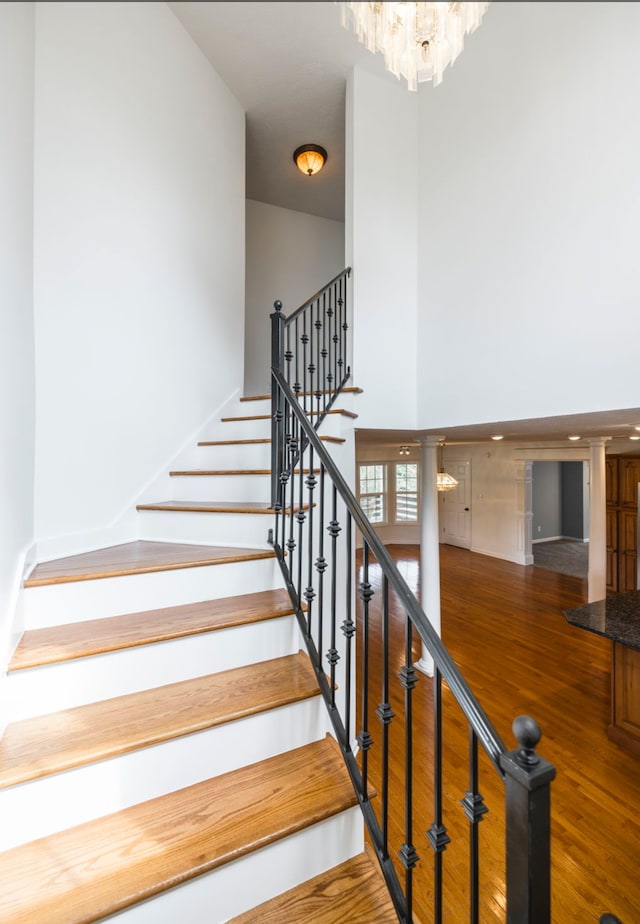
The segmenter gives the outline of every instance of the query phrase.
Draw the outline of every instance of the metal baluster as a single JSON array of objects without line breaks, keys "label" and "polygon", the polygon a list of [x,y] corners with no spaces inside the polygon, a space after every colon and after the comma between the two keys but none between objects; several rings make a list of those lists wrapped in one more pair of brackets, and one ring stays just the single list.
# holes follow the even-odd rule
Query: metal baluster
[{"label": "metal baluster", "polygon": [[291,349],[291,325],[287,321],[286,326],[286,349],[284,355],[286,364],[284,372],[288,386],[291,386],[291,364],[293,357],[293,353]]},{"label": "metal baluster", "polygon": [[383,581],[382,618],[382,699],[376,711],[382,725],[382,774],[381,795],[382,801],[381,810],[382,848],[385,859],[388,855],[388,821],[389,799],[389,740],[390,724],[394,716],[389,700],[389,581],[385,573]]},{"label": "metal baluster", "polygon": [[319,500],[318,521],[318,556],[316,562],[316,569],[319,575],[318,588],[318,635],[317,648],[319,660],[319,667],[322,668],[323,634],[324,606],[324,574],[327,567],[327,563],[324,557],[324,505],[325,483],[325,469],[323,463],[320,468]]},{"label": "metal baluster", "polygon": [[360,594],[363,601],[362,650],[361,711],[361,730],[358,736],[358,741],[362,754],[362,796],[364,802],[368,801],[368,751],[374,742],[368,730],[369,720],[369,614],[369,605],[374,592],[369,581],[369,546],[365,540],[363,546],[363,579],[360,585]]},{"label": "metal baluster", "polygon": [[297,420],[293,414],[292,410],[290,410],[291,420],[291,432],[289,441],[288,468],[288,477],[290,484],[289,508],[287,513],[289,524],[289,537],[287,541],[287,549],[289,553],[289,574],[292,585],[294,581],[294,554],[296,547],[294,535],[295,482],[294,471],[298,442],[297,436],[298,432],[298,425]]},{"label": "metal baluster", "polygon": [[331,704],[335,708],[336,666],[339,660],[339,655],[336,645],[336,630],[337,614],[336,610],[337,598],[337,540],[341,527],[337,518],[337,489],[334,483],[332,487],[332,518],[329,523],[328,530],[331,540],[331,612],[330,645],[327,655],[327,659],[330,666],[331,690]]},{"label": "metal baluster", "polygon": [[433,685],[434,732],[434,821],[427,832],[427,836],[434,851],[434,924],[441,924],[442,918],[442,885],[443,859],[442,854],[450,840],[442,821],[442,682],[440,672],[436,666],[434,670]]},{"label": "metal baluster", "polygon": [[309,339],[307,332],[307,313],[308,309],[305,309],[302,316],[302,332],[301,339],[303,352],[302,363],[303,382],[302,383],[303,409],[307,412],[307,346]]},{"label": "metal baluster", "polygon": [[412,906],[413,870],[419,859],[417,852],[413,843],[413,737],[412,694],[417,681],[417,675],[412,663],[412,636],[411,621],[407,612],[405,618],[405,662],[399,675],[404,691],[405,737],[405,841],[398,852],[406,871],[405,880],[405,895],[407,911],[407,921],[412,922]]},{"label": "metal baluster", "polygon": [[326,302],[327,296],[326,292],[322,296],[323,300],[322,315],[323,320],[322,327],[322,348],[321,352],[323,369],[322,382],[322,393],[321,398],[324,400],[322,406],[324,410],[326,400],[327,380],[327,339],[327,333],[326,329],[328,321],[327,320]]},{"label": "metal baluster", "polygon": [[313,493],[317,483],[314,471],[314,452],[312,446],[309,453],[309,472],[306,482],[308,490],[308,558],[307,579],[308,581],[304,596],[307,606],[307,627],[308,635],[311,636],[312,626],[312,606],[315,595],[313,575],[313,546],[314,542],[313,525]]},{"label": "metal baluster", "polygon": [[316,301],[316,319],[315,323],[316,335],[316,352],[317,372],[316,389],[315,393],[316,403],[317,419],[320,415],[320,403],[322,395],[322,387],[320,374],[321,358],[321,333],[323,326],[321,318],[321,302],[319,297]]},{"label": "metal baluster", "polygon": [[303,529],[306,517],[304,506],[304,458],[302,450],[302,445],[304,437],[301,432],[300,438],[297,465],[299,474],[298,477],[298,510],[296,514],[296,518],[298,523],[298,564],[297,591],[298,601],[302,601],[302,583],[303,561]]},{"label": "metal baluster", "polygon": [[313,334],[314,328],[314,318],[313,301],[309,307],[309,364],[308,368],[309,376],[309,410],[313,412],[313,405],[315,386],[315,377],[316,367],[314,363],[314,338]]},{"label": "metal baluster", "polygon": [[465,793],[465,797],[461,802],[470,824],[470,924],[478,924],[479,920],[479,850],[478,825],[488,810],[478,789],[478,744],[477,737],[473,729],[469,726],[469,790]]},{"label": "metal baluster", "polygon": [[342,384],[344,373],[343,338],[342,333],[344,325],[344,309],[343,286],[344,276],[341,276],[337,283],[338,289],[338,297],[337,302],[338,306],[337,319],[337,330],[339,334],[339,348],[337,362],[337,383]]},{"label": "metal baluster", "polygon": [[332,364],[331,345],[333,341],[332,327],[335,327],[332,323],[334,316],[334,306],[333,302],[335,295],[334,287],[330,287],[328,294],[328,306],[326,311],[328,331],[327,330],[328,348],[328,372],[326,376],[326,393],[324,401],[325,411],[333,396],[333,385],[334,377],[332,371]]},{"label": "metal baluster", "polygon": [[338,364],[339,324],[339,313],[338,290],[339,282],[334,283],[334,329],[333,339],[334,349],[333,353],[334,373],[334,392],[339,387],[340,383]]},{"label": "metal baluster", "polygon": [[294,336],[295,350],[294,360],[295,370],[295,380],[292,389],[297,398],[301,390],[299,374],[299,320],[297,316],[294,321],[295,327],[295,332]]},{"label": "metal baluster", "polygon": [[343,275],[342,279],[344,307],[343,323],[342,327],[344,336],[343,337],[343,346],[344,372],[345,376],[349,376],[350,368],[348,362],[348,332],[349,328],[348,317],[348,273]]},{"label": "metal baluster", "polygon": [[352,664],[352,639],[355,633],[355,626],[352,616],[352,575],[354,564],[352,557],[352,536],[353,530],[351,513],[347,510],[346,515],[346,575],[345,602],[346,616],[341,628],[345,638],[345,729],[346,733],[344,746],[350,748],[351,722],[351,697],[352,686],[351,682]]}]

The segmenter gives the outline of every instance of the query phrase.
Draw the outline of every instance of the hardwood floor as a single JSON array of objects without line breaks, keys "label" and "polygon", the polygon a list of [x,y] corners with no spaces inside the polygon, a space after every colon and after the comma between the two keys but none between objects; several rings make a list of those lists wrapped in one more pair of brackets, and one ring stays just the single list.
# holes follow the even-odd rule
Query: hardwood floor
[{"label": "hardwood floor", "polygon": [[[551,788],[552,822],[552,908],[554,924],[595,923],[606,910],[617,915],[624,924],[640,922],[640,760],[614,744],[607,737],[610,697],[610,642],[567,625],[561,610],[586,602],[586,581],[539,568],[521,566],[449,546],[441,546],[442,637],[508,749],[516,746],[511,727],[515,715],[531,714],[543,728],[539,753],[557,767],[557,777]],[[444,854],[444,920],[453,924],[468,919],[468,825],[459,802],[467,788],[467,726],[446,686],[444,690],[444,822],[452,840]],[[414,843],[421,858],[414,875],[415,914],[423,923],[432,920],[431,903],[433,858],[425,833],[433,819],[431,772],[431,733],[432,681],[420,674],[414,702]],[[481,758],[480,789],[490,810],[479,827],[481,856],[481,922],[504,922],[504,786],[484,753]],[[403,661],[404,613],[391,600],[391,703],[397,718],[392,722],[391,745],[393,759],[400,754],[402,741],[402,688],[395,678]],[[389,824],[392,854],[404,840],[400,768],[391,772],[392,815]],[[391,553],[412,590],[419,588],[419,547],[390,546]],[[370,730],[376,743],[370,752],[371,783],[379,789],[381,725],[373,712],[381,698],[378,692],[372,694]],[[372,628],[374,690],[380,690],[380,631]],[[380,570],[374,562],[368,578],[376,591],[380,591]],[[421,647],[413,638],[413,658],[417,660]]]}]

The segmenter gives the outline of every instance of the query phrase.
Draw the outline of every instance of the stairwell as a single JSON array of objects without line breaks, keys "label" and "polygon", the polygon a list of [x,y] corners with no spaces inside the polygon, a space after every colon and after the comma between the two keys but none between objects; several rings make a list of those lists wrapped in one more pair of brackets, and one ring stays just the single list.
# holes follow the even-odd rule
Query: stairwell
[{"label": "stairwell", "polygon": [[[269,524],[269,406],[262,395],[218,423],[215,435],[197,445],[197,467],[171,471],[172,498],[139,505],[140,538],[130,543],[39,564],[25,582],[26,629],[9,670],[10,723],[0,744],[0,920],[9,924],[77,924],[108,919],[132,924],[249,921],[388,922],[397,920],[379,870],[365,849],[358,803],[329,723],[275,558],[266,540]],[[327,444],[339,448],[353,413],[336,408],[321,431]]]}]

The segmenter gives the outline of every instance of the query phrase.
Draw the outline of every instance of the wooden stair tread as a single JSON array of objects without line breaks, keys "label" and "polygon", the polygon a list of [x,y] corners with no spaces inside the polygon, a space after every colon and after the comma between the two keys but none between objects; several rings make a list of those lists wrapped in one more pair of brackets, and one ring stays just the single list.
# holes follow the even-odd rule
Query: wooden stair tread
[{"label": "wooden stair tread", "polygon": [[[219,470],[194,470],[170,471],[169,475],[173,477],[180,476],[271,476],[271,468],[268,469],[241,469]],[[303,469],[302,474],[310,474],[310,469]],[[293,474],[299,475],[301,470],[296,470]],[[321,469],[315,468],[314,473],[319,473]]]},{"label": "wooden stair tread", "polygon": [[40,563],[24,582],[24,587],[31,587],[113,577],[255,560],[275,556],[271,550],[188,544],[142,540],[138,540],[116,546]]},{"label": "wooden stair tread", "polygon": [[285,616],[294,612],[288,594],[284,589],[276,589],[176,606],[25,631],[9,665],[9,671],[14,671],[202,633]]},{"label": "wooden stair tread", "polygon": [[[306,413],[309,416],[316,416],[322,414],[335,414],[348,417],[353,419],[357,419],[358,415],[354,412],[345,409],[337,408],[332,408],[327,411],[307,410]],[[221,418],[221,422],[236,422],[260,420],[272,420],[272,414],[263,414],[261,415],[254,415],[225,417]]]},{"label": "wooden stair tread", "polygon": [[[272,442],[270,438],[261,438],[257,439],[245,439],[223,440],[218,440],[198,441],[197,446],[219,446],[242,445],[269,444]],[[318,437],[323,441],[339,444],[345,443],[345,438],[322,435]]]},{"label": "wooden stair tread", "polygon": [[384,879],[373,856],[367,851],[245,913],[231,919],[230,924],[281,924],[284,920],[290,924],[381,924],[397,924],[398,918],[389,895]]},{"label": "wooden stair tread", "polygon": [[306,654],[299,653],[179,682],[12,723],[7,728],[0,742],[0,787],[7,787],[135,750],[318,695],[319,690],[313,669]]},{"label": "wooden stair tread", "polygon": [[337,747],[326,739],[124,810],[2,853],[2,888],[0,892],[0,919],[5,924],[88,924],[272,842],[357,804]]},{"label": "wooden stair tread", "polygon": [[[265,394],[259,395],[244,396],[240,398],[240,402],[247,402],[263,400],[271,400],[272,396],[271,394]],[[359,394],[363,393],[363,389],[357,386],[347,386],[340,389],[340,393],[346,393]],[[310,395],[315,395],[316,391],[307,391],[299,394]],[[326,390],[321,393],[324,394],[332,394],[332,392]]]},{"label": "wooden stair tread", "polygon": [[[250,501],[180,501],[171,500],[137,505],[137,511],[161,511],[184,512],[219,513],[274,515],[275,511],[268,502]],[[303,505],[303,509],[308,509],[308,505]],[[296,505],[295,510],[300,509]]]}]

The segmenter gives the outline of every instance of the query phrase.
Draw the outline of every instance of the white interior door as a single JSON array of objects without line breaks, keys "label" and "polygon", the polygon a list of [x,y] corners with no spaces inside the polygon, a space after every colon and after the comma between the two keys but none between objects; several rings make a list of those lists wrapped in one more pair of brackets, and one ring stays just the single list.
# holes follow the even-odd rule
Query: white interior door
[{"label": "white interior door", "polygon": [[446,471],[458,481],[458,486],[446,492],[440,493],[440,518],[441,542],[469,549],[471,545],[471,466],[469,460],[462,460],[448,459],[445,466]]}]

